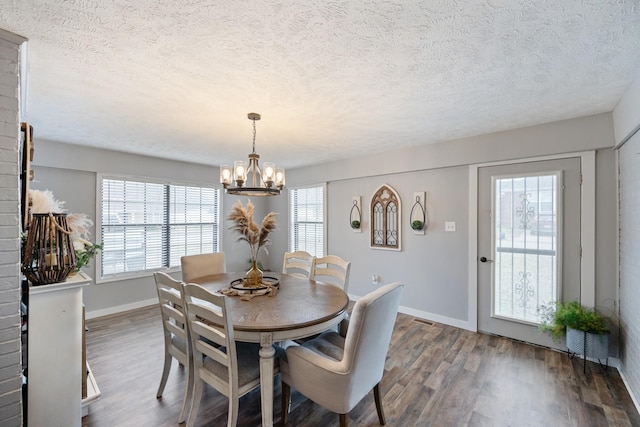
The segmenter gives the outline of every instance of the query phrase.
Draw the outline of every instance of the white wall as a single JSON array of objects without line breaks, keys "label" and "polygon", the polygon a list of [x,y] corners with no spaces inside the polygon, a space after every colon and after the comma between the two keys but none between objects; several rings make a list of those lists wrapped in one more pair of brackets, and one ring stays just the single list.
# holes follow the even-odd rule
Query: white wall
[{"label": "white wall", "polygon": [[[35,129],[35,140],[36,146],[33,165],[35,179],[30,188],[42,190],[51,190],[57,199],[65,202],[64,208],[70,213],[84,213],[95,222],[96,218],[96,186],[98,173],[116,174],[125,176],[172,179],[182,182],[208,185],[218,182],[218,168],[157,158],[134,155],[37,139],[37,129]],[[152,275],[142,277],[97,284],[84,288],[84,300],[88,318],[151,304],[157,297]],[[225,221],[223,225],[222,245],[226,253],[227,267],[230,271],[246,269],[249,256],[248,248],[236,242]],[[232,206],[239,198],[225,195],[222,199],[223,209],[222,218],[226,218]],[[265,211],[265,200],[253,199],[258,213]],[[84,270],[96,279],[95,266],[93,262]],[[93,240],[97,239],[95,226],[91,231]],[[175,273],[174,277],[179,278],[179,273]],[[241,199],[245,205],[247,199]]]},{"label": "white wall", "polygon": [[[468,310],[468,212],[476,206],[468,206],[468,164],[592,150],[597,150],[596,161],[596,305],[613,313],[617,302],[615,245],[616,241],[615,158],[610,148],[614,145],[611,113],[592,116],[470,138],[439,144],[429,145],[287,171],[288,185],[328,182],[328,251],[351,260],[350,293],[356,298],[372,290],[371,277],[373,273],[380,275],[383,283],[399,280],[406,284],[402,302],[403,311],[429,319],[461,327],[469,327]],[[384,182],[400,193],[403,203],[402,221],[403,231],[402,252],[382,251],[369,248],[368,204],[374,191]],[[412,235],[408,229],[412,193],[426,190],[429,225],[425,236]],[[353,233],[347,225],[352,196],[361,195],[365,218],[363,234]],[[281,253],[287,249],[287,241],[278,240],[269,259],[270,264],[276,264]],[[269,209],[286,214],[286,198],[270,198]],[[444,232],[444,221],[456,221],[456,233]]]},{"label": "white wall", "polygon": [[601,114],[496,133],[472,137],[436,144],[429,144],[395,151],[376,154],[363,154],[361,158],[343,160],[299,169],[287,170],[287,185],[302,185],[320,180],[329,181],[371,176],[380,176],[404,172],[426,170],[456,166],[566,153],[613,147],[613,124],[610,112]]},{"label": "white wall", "polygon": [[20,208],[18,185],[20,165],[19,146],[19,98],[20,46],[26,39],[0,29],[0,356],[0,425],[22,425],[21,336],[19,260],[20,256]]},{"label": "white wall", "polygon": [[621,370],[631,394],[635,399],[637,407],[640,396],[640,318],[637,313],[640,302],[640,247],[640,217],[638,213],[640,209],[640,132],[636,132],[640,127],[640,72],[634,82],[625,94],[613,113],[616,132],[616,142],[623,145],[618,149],[619,177],[619,205],[620,209],[619,228],[619,275],[621,342]]},{"label": "white wall", "polygon": [[640,129],[640,122],[638,110],[638,106],[640,103],[640,72],[617,105],[613,112],[615,135],[616,144],[621,144],[633,135]]},{"label": "white wall", "polygon": [[619,155],[620,203],[620,243],[619,247],[620,257],[620,313],[623,344],[621,354],[622,370],[630,390],[636,397],[640,397],[640,319],[638,315],[638,308],[640,304],[640,284],[638,280],[640,276],[640,221],[638,212],[640,212],[640,133],[637,133],[620,148]]},{"label": "white wall", "polygon": [[[429,319],[462,327],[468,327],[468,213],[473,207],[468,206],[468,164],[605,148],[597,157],[599,197],[605,200],[615,193],[613,156],[605,149],[613,146],[613,127],[610,113],[455,141],[331,163],[287,172],[287,185],[327,182],[327,205],[328,251],[352,260],[350,292],[356,298],[372,290],[371,274],[380,275],[383,284],[400,279],[406,284],[402,305],[404,311]],[[217,168],[92,149],[38,140],[35,163],[37,188],[50,188],[59,199],[67,201],[66,209],[73,212],[95,212],[95,176],[98,171],[180,179],[195,182],[217,182]],[[369,249],[368,205],[371,195],[381,184],[389,184],[398,191],[403,201],[402,226],[402,252]],[[152,278],[147,278],[100,284],[85,290],[88,315],[103,314],[113,306],[125,308],[153,301],[155,297]],[[288,250],[287,225],[287,191],[281,197],[255,198],[257,221],[269,211],[278,212],[279,232],[274,233],[268,255],[262,254],[263,265],[273,270],[281,270],[283,252]],[[407,227],[412,196],[415,191],[425,191],[430,224],[425,236],[413,235]],[[605,276],[615,272],[615,235],[602,234],[598,247],[596,271]],[[235,241],[235,236],[225,231],[222,246],[229,260],[228,271],[241,271],[246,268],[248,249]],[[363,233],[353,233],[348,225],[351,197],[362,195],[365,216]],[[597,287],[598,303],[608,300],[613,305],[617,297],[614,281],[604,279]],[[598,231],[615,229],[615,209],[604,209],[598,216]],[[225,218],[238,197],[224,196],[223,202]],[[456,221],[457,230],[453,233],[444,233],[444,221]]]}]

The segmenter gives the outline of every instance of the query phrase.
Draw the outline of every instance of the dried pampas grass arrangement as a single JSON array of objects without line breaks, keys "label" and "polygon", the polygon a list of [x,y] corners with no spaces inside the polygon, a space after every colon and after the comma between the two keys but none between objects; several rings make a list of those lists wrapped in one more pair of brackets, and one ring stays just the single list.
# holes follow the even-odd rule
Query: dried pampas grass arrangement
[{"label": "dried pampas grass arrangement", "polygon": [[[76,255],[77,261],[76,272],[85,265],[96,255],[98,250],[102,249],[102,245],[99,245],[90,241],[90,228],[95,224],[92,220],[88,218],[86,214],[80,213],[69,213],[66,217],[67,224],[71,233],[70,235]],[[30,189],[28,195],[30,213],[65,213],[64,205],[66,202],[57,200],[50,190],[40,190]]]},{"label": "dried pampas grass arrangement", "polygon": [[65,212],[63,206],[65,202],[56,199],[50,190],[35,190],[31,189],[28,196],[29,202],[29,209],[31,213],[61,213]]},{"label": "dried pampas grass arrangement", "polygon": [[228,229],[239,233],[238,241],[245,241],[249,244],[251,252],[251,259],[256,260],[261,248],[264,248],[268,254],[266,246],[270,244],[269,234],[277,228],[276,217],[277,213],[271,212],[264,217],[261,226],[258,226],[253,220],[254,206],[250,200],[248,200],[246,208],[242,205],[241,201],[234,205],[228,219],[234,223]]}]

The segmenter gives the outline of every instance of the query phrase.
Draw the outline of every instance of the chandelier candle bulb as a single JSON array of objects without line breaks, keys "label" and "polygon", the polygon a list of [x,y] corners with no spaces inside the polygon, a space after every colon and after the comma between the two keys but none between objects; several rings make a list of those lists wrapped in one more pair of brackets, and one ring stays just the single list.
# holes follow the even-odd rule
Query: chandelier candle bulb
[{"label": "chandelier candle bulb", "polygon": [[235,161],[234,164],[234,179],[239,187],[242,187],[243,184],[246,180],[246,162],[242,161]]},{"label": "chandelier candle bulb", "polygon": [[220,182],[225,188],[232,183],[232,170],[231,166],[227,165],[223,165],[225,166],[221,166],[220,173]]},{"label": "chandelier candle bulb", "polygon": [[274,181],[274,177],[276,168],[275,167],[275,163],[271,162],[266,162],[264,163],[263,174],[263,179],[265,184],[269,187],[271,187]]},{"label": "chandelier candle bulb", "polygon": [[277,168],[276,171],[275,175],[275,179],[276,185],[278,189],[282,189],[284,187],[285,183],[285,173],[284,169],[280,168]]}]

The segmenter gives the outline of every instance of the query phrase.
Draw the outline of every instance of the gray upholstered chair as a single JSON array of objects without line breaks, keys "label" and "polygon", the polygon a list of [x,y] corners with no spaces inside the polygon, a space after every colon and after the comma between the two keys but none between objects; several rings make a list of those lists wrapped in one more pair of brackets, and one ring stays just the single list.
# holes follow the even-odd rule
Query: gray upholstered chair
[{"label": "gray upholstered chair", "polygon": [[[190,335],[193,358],[193,396],[187,426],[192,427],[196,420],[205,382],[228,398],[229,402],[227,427],[236,426],[238,414],[239,398],[260,385],[260,369],[259,344],[236,342],[230,316],[225,303],[226,297],[219,294],[210,292],[200,285],[192,284],[183,284],[183,305]],[[278,373],[278,357],[273,372]],[[282,353],[278,347],[275,355]]]},{"label": "gray upholstered chair", "polygon": [[181,256],[182,278],[183,282],[187,283],[201,277],[218,274],[226,273],[225,255],[224,252],[219,252],[213,253]]},{"label": "gray upholstered chair", "polygon": [[285,252],[284,257],[283,268],[282,273],[292,275],[298,277],[312,279],[314,278],[315,262],[316,258],[305,251],[297,251],[293,252]]},{"label": "gray upholstered chair", "polygon": [[351,263],[335,255],[326,255],[328,256],[316,258],[314,270],[314,280],[318,280],[327,283],[333,284],[340,287],[346,292],[348,291],[349,276]]},{"label": "gray upholstered chair", "polygon": [[385,360],[394,326],[403,286],[396,282],[379,288],[357,301],[352,311],[348,326],[343,334],[335,332],[326,332],[300,346],[289,346],[280,363],[282,386],[282,414],[283,424],[287,423],[290,401],[290,387],[294,388],[313,401],[331,411],[339,414],[341,427],[348,426],[348,414],[362,399],[373,388],[378,417],[381,424],[386,424],[379,387],[384,371]]},{"label": "gray upholstered chair", "polygon": [[[164,273],[157,271],[154,275],[161,313],[164,336],[164,365],[160,384],[157,393],[157,398],[161,398],[168,378],[173,358],[190,371],[191,367],[191,361],[185,317],[182,308],[182,284]],[[186,409],[192,386],[192,375],[188,374],[188,379],[185,383],[185,391],[182,405],[178,420],[179,424],[184,422]]]}]

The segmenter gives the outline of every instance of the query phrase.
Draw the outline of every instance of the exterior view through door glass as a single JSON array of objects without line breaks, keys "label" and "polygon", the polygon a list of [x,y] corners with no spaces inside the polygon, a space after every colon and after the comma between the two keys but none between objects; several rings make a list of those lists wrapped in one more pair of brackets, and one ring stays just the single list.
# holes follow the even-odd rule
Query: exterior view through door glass
[{"label": "exterior view through door glass", "polygon": [[514,321],[538,323],[538,305],[557,301],[558,294],[558,220],[562,207],[558,199],[558,185],[561,181],[561,174],[558,172],[549,174],[522,176],[493,177],[493,206],[494,218],[493,247],[494,273],[493,296],[493,315]]},{"label": "exterior view through door glass", "polygon": [[569,301],[580,298],[580,158],[568,158],[479,168],[478,183],[478,328],[482,331],[550,347],[559,347],[548,337],[537,332],[538,306],[559,300]]}]

